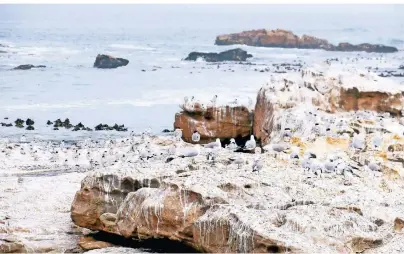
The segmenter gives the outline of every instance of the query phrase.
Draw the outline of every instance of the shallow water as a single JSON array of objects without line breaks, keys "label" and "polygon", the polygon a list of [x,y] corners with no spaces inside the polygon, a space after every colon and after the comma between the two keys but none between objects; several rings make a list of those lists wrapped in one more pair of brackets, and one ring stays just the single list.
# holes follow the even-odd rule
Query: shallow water
[{"label": "shallow water", "polygon": [[[161,5],[7,5],[1,5],[0,10],[0,44],[8,45],[7,52],[0,54],[0,118],[9,117],[11,122],[18,118],[34,118],[36,130],[28,134],[45,139],[74,139],[89,136],[102,136],[106,133],[86,132],[54,131],[44,123],[48,120],[69,118],[73,123],[81,122],[93,128],[97,123],[122,124],[137,132],[151,126],[154,132],[172,128],[175,115],[184,96],[194,96],[198,99],[205,101],[218,94],[218,101],[224,103],[231,101],[236,97],[241,101],[247,101],[247,97],[254,99],[259,88],[269,77],[269,73],[261,73],[253,70],[261,66],[238,65],[232,64],[219,67],[201,62],[187,62],[181,61],[190,51],[222,51],[236,46],[213,46],[216,35],[250,29],[266,28],[271,29],[282,28],[289,29],[300,35],[305,33],[327,39],[334,44],[344,40],[354,43],[366,42],[390,44],[400,48],[404,48],[404,8],[400,6],[308,6],[275,6]],[[330,57],[353,56],[357,53],[326,52],[319,50],[275,49],[241,46],[254,55],[253,63],[267,65],[297,60],[310,64]],[[95,58],[98,53],[106,53],[114,56],[127,58],[130,62],[128,66],[111,70],[99,70],[92,67]],[[25,71],[8,71],[19,64],[44,64],[48,68]],[[25,130],[0,127],[0,135],[18,138]],[[392,59],[389,64],[398,66],[401,60]],[[394,56],[403,56],[401,51]]]}]

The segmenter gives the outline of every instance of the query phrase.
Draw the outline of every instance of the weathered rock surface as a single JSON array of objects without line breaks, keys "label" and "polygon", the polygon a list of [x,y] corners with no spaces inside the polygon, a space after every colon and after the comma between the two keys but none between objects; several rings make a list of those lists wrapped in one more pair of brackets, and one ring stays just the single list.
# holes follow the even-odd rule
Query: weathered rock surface
[{"label": "weathered rock surface", "polygon": [[252,57],[252,55],[247,53],[248,52],[239,48],[237,48],[217,53],[208,53],[196,52],[192,52],[184,59],[190,61],[195,61],[199,58],[201,58],[207,62],[211,62],[232,61],[246,61],[247,59]]},{"label": "weathered rock surface", "polygon": [[20,65],[12,69],[15,70],[28,70],[34,68],[46,68],[46,66],[44,65],[37,65],[37,66],[30,64],[23,64],[25,65]]},{"label": "weathered rock surface", "polygon": [[[263,157],[264,168],[257,174],[251,174],[251,165],[245,165],[239,170],[235,164],[229,164],[228,157],[233,154],[224,149],[219,153],[215,166],[207,164],[204,151],[200,156],[193,158],[176,159],[169,163],[156,160],[148,164],[146,168],[136,163],[128,167],[102,169],[89,175],[83,180],[72,204],[71,213],[73,222],[78,226],[107,232],[130,238],[167,238],[182,242],[204,252],[321,252],[333,253],[340,252],[360,252],[388,244],[388,234],[395,234],[393,227],[396,214],[402,214],[404,206],[394,203],[402,197],[402,178],[393,180],[382,177],[375,180],[373,175],[368,175],[362,171],[361,176],[347,186],[344,177],[332,175],[319,178],[302,178],[299,166],[283,158],[270,155]],[[305,142],[300,148],[320,145],[318,140],[314,143]],[[244,154],[246,161],[252,160],[254,155]],[[330,142],[330,146],[334,148],[339,147],[337,143]],[[388,191],[379,186],[381,182],[388,187]],[[318,153],[319,158],[328,152]],[[378,219],[382,219],[385,223],[377,223]],[[346,163],[352,163],[348,157]]]},{"label": "weathered rock surface", "polygon": [[222,139],[238,137],[245,137],[251,135],[252,129],[253,113],[244,106],[232,106],[210,107],[204,108],[199,104],[197,103],[192,106],[184,107],[182,112],[176,114],[175,117],[174,128],[182,129],[184,141],[192,143],[192,135],[194,131],[198,131],[200,135],[202,144],[203,143],[219,138]]},{"label": "weathered rock surface", "polygon": [[98,54],[94,63],[94,67],[98,68],[107,69],[116,68],[128,65],[129,61],[129,60],[122,58],[117,58],[107,55],[102,54]]},{"label": "weathered rock surface", "polygon": [[90,236],[82,236],[79,241],[79,245],[82,249],[86,251],[89,250],[105,248],[114,246],[113,244],[106,242],[97,240]]},{"label": "weathered rock surface", "polygon": [[371,73],[364,74],[356,72],[333,71],[332,69],[319,70],[303,69],[300,73],[283,75],[277,79],[273,79],[258,92],[254,115],[254,135],[261,140],[263,144],[269,143],[274,126],[278,123],[285,110],[298,107],[305,107],[308,105],[313,105],[319,109],[333,113],[339,112],[362,111],[372,111],[380,113],[386,112],[393,116],[402,116],[404,109],[404,88],[398,84],[391,80],[382,79]]},{"label": "weathered rock surface", "polygon": [[363,51],[368,52],[389,53],[398,52],[397,48],[388,46],[371,44],[365,43],[357,45],[353,45],[349,43],[341,43],[335,46],[326,40],[307,35],[300,37],[287,30],[278,29],[276,30],[270,30],[260,29],[258,30],[252,30],[239,33],[221,35],[217,36],[215,43],[217,45],[227,45],[242,44],[251,46],[266,47],[294,48],[311,49],[323,49],[329,51]]}]

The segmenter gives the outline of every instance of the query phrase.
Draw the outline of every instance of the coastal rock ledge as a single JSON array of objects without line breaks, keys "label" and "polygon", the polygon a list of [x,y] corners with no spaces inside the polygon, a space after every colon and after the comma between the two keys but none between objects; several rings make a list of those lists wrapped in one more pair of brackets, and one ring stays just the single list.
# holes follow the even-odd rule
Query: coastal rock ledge
[{"label": "coastal rock ledge", "polygon": [[329,51],[344,51],[348,52],[355,51],[373,52],[382,53],[393,53],[398,51],[398,49],[394,47],[376,44],[372,44],[366,43],[355,45],[346,42],[340,43],[336,46],[330,43],[326,40],[307,35],[304,35],[300,37],[290,31],[281,29],[271,30],[260,29],[256,30],[244,31],[239,33],[227,34],[217,36],[215,43],[217,45],[229,45],[242,44],[250,46],[265,47],[291,48],[310,49],[323,49]]},{"label": "coastal rock ledge", "polygon": [[200,143],[206,143],[214,140],[217,138],[224,139],[249,137],[252,132],[253,112],[244,106],[209,106],[205,108],[200,104],[197,103],[191,106],[182,106],[183,110],[175,115],[174,129],[182,129],[183,136],[183,140],[190,143],[193,143],[192,139],[192,135],[196,130],[200,135]]}]

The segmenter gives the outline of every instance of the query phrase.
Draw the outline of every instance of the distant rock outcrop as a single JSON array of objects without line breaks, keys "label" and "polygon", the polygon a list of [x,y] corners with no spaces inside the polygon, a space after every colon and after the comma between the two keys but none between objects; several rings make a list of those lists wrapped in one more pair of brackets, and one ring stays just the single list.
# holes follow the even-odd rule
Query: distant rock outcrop
[{"label": "distant rock outcrop", "polygon": [[115,68],[128,65],[129,61],[129,60],[122,58],[115,58],[111,56],[102,54],[98,54],[94,63],[94,67],[97,68],[108,69]]},{"label": "distant rock outcrop", "polygon": [[215,45],[227,45],[242,44],[251,46],[266,47],[292,48],[311,49],[323,49],[329,51],[359,51],[383,53],[391,53],[399,51],[395,47],[366,43],[357,45],[353,45],[349,43],[341,43],[336,46],[330,43],[326,40],[307,35],[304,35],[300,37],[287,30],[278,29],[276,30],[270,30],[261,29],[257,30],[253,30],[230,34],[220,35],[216,37]]},{"label": "distant rock outcrop", "polygon": [[44,65],[37,65],[37,66],[30,64],[23,64],[25,65],[20,65],[12,69],[15,70],[28,70],[34,68],[46,68],[46,66]]},{"label": "distant rock outcrop", "polygon": [[252,55],[247,53],[248,52],[239,48],[238,48],[216,53],[209,53],[195,52],[191,52],[184,60],[195,61],[199,58],[201,58],[207,62],[211,62],[232,61],[246,61],[247,59],[252,57]]}]

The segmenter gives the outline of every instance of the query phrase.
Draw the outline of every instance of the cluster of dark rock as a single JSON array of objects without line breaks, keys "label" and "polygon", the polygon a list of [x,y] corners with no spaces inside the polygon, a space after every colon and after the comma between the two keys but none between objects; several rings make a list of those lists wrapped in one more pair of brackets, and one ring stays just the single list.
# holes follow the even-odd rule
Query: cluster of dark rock
[{"label": "cluster of dark rock", "polygon": [[95,128],[96,131],[111,130],[115,130],[120,132],[124,132],[128,130],[124,125],[119,125],[115,123],[113,126],[109,126],[108,124],[100,124],[102,123],[98,124]]},{"label": "cluster of dark rock", "polygon": [[[35,122],[31,119],[29,118],[25,120],[25,121],[19,118],[18,119],[14,121],[15,127],[19,128],[23,128],[25,127],[24,124],[26,124],[26,130],[35,130],[34,126],[33,126]],[[14,124],[10,123],[1,122],[0,125],[3,127],[12,127],[13,125]],[[8,118],[4,118],[7,120],[8,120]]]},{"label": "cluster of dark rock", "polygon": [[53,130],[59,130],[60,128],[71,129],[73,130],[71,131],[77,131],[81,130],[88,131],[92,131],[92,129],[83,125],[81,122],[75,125],[70,122],[69,118],[67,118],[63,121],[60,119],[58,119],[53,122],[49,120],[48,119],[47,124],[48,126],[53,125]]}]

